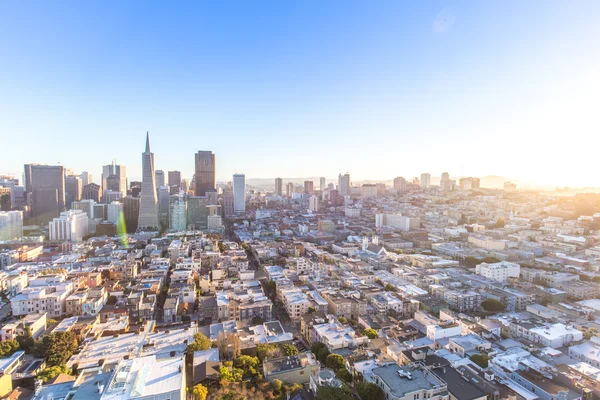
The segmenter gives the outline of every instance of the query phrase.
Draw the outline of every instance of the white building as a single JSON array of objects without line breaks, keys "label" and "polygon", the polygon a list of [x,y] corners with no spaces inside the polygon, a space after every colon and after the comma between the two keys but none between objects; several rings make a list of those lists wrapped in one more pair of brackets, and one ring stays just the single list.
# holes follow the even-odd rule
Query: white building
[{"label": "white building", "polygon": [[171,231],[182,231],[186,230],[187,224],[187,201],[186,197],[184,193],[180,193],[170,197],[169,210],[169,222]]},{"label": "white building", "polygon": [[518,278],[520,275],[520,265],[518,264],[505,261],[490,264],[486,263],[483,263],[476,266],[476,273],[489,279],[499,282],[506,282],[508,278],[513,277]]},{"label": "white building", "polygon": [[120,216],[123,212],[123,204],[118,202],[113,202],[107,205],[107,221],[112,223],[117,224]]},{"label": "white building", "polygon": [[233,174],[233,184],[234,206],[234,212],[241,213],[245,212],[245,201],[246,203],[245,194],[245,174]]},{"label": "white building", "polygon": [[353,218],[360,217],[361,213],[361,209],[359,208],[347,206],[346,208],[345,206],[345,216],[348,218]]},{"label": "white building", "polygon": [[11,240],[21,238],[23,235],[23,211],[8,211],[6,212],[0,212],[0,241]]},{"label": "white building", "polygon": [[541,343],[547,347],[558,348],[568,345],[573,342],[581,341],[583,338],[582,332],[574,328],[570,325],[565,325],[561,323],[557,323],[547,326],[539,327],[530,329],[533,341],[536,342]]},{"label": "white building", "polygon": [[391,228],[406,232],[412,230],[420,228],[421,223],[420,218],[416,218],[404,216],[400,214],[376,214],[376,227],[379,228],[385,226],[391,227]]},{"label": "white building", "polygon": [[71,211],[62,212],[59,217],[55,218],[49,222],[49,226],[50,240],[55,241],[74,241],[72,242],[81,241],[88,233],[88,215],[81,210],[69,210]]},{"label": "white building", "polygon": [[312,195],[309,199],[309,210],[315,212],[319,211],[319,200],[318,196]]},{"label": "white building", "polygon": [[283,303],[288,314],[291,319],[298,319],[307,313],[310,306],[310,301],[307,295],[298,289],[290,289],[286,290],[282,290],[280,293]]},{"label": "white building", "polygon": [[208,230],[211,231],[219,230],[223,229],[222,217],[219,215],[214,214],[216,215],[209,215],[207,220],[208,222]]},{"label": "white building", "polygon": [[425,173],[421,174],[420,184],[422,189],[427,189],[430,187],[431,175],[428,173]]}]

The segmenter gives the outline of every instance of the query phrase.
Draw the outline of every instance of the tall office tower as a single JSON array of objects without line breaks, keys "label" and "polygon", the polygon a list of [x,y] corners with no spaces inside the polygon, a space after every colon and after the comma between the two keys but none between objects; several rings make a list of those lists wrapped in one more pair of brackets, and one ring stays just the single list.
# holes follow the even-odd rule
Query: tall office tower
[{"label": "tall office tower", "polygon": [[179,171],[169,171],[168,174],[168,180],[169,190],[171,195],[178,194],[181,189],[181,172]]},{"label": "tall office tower", "polygon": [[107,213],[106,220],[111,223],[118,224],[119,222],[120,217],[123,212],[123,204],[118,202],[113,202],[107,205]]},{"label": "tall office tower", "polygon": [[121,199],[123,196],[121,192],[119,191],[108,190],[104,192],[103,199],[103,203],[105,204],[109,204],[113,202],[113,201],[117,201]]},{"label": "tall office tower", "polygon": [[339,174],[338,179],[338,187],[337,189],[340,196],[348,196],[351,194],[350,183],[350,175],[347,173],[343,175]]},{"label": "tall office tower", "polygon": [[31,217],[37,225],[45,227],[53,218],[58,217],[65,208],[65,175],[63,166],[53,166],[33,164],[25,164],[25,178],[27,190],[27,197],[31,210]]},{"label": "tall office tower", "polygon": [[95,216],[94,211],[94,207],[97,203],[93,200],[85,200],[85,199],[80,201],[76,201],[72,203],[72,210],[81,210],[86,213],[89,219],[93,219],[97,217]]},{"label": "tall office tower", "polygon": [[165,186],[165,176],[164,171],[160,170],[156,170],[155,173],[155,183],[157,188],[160,188],[161,186]]},{"label": "tall office tower", "polygon": [[195,230],[206,230],[208,225],[208,217],[209,213],[208,196],[188,196],[187,213],[187,224],[190,229]]},{"label": "tall office tower", "polygon": [[241,213],[245,212],[246,199],[245,196],[245,174],[233,174],[233,184],[234,206],[234,213]]},{"label": "tall office tower", "polygon": [[393,182],[394,188],[395,191],[400,195],[404,195],[406,191],[406,182],[405,178],[401,177],[396,177]]},{"label": "tall office tower", "polygon": [[225,218],[229,218],[234,215],[234,201],[233,188],[230,186],[228,186],[223,189],[223,202],[222,204],[223,214]]},{"label": "tall office tower", "polygon": [[443,172],[441,176],[440,183],[440,188],[445,191],[449,190],[449,181],[450,183],[449,175],[447,172]]},{"label": "tall office tower", "polygon": [[82,190],[82,194],[81,198],[87,200],[94,200],[95,202],[99,202],[100,200],[100,186],[94,183],[91,183],[85,186],[84,186]]},{"label": "tall office tower", "polygon": [[425,173],[421,174],[420,184],[422,189],[427,189],[430,187],[431,175],[428,173]]},{"label": "tall office tower", "polygon": [[11,192],[12,192],[10,188],[0,187],[0,211],[9,211],[12,209]]},{"label": "tall office tower", "polygon": [[83,171],[80,175],[81,183],[82,187],[92,183],[92,174],[86,171]]},{"label": "tall office tower", "polygon": [[0,241],[4,241],[16,239],[23,237],[23,211],[0,211]]},{"label": "tall office tower", "polygon": [[93,211],[94,219],[98,219],[102,221],[106,220],[107,210],[107,204],[94,204],[93,207]]},{"label": "tall office tower", "polygon": [[65,196],[66,208],[70,208],[73,201],[77,201],[81,199],[82,187],[82,183],[81,179],[77,176],[73,175],[69,175],[65,177]]},{"label": "tall office tower", "polygon": [[161,229],[166,230],[169,226],[169,201],[170,195],[168,186],[158,186],[158,205],[159,221]]},{"label": "tall office tower", "polygon": [[130,184],[130,190],[128,194],[132,195],[134,197],[139,197],[141,190],[142,182],[136,181],[132,181]]},{"label": "tall office tower", "polygon": [[187,197],[184,193],[180,192],[170,197],[169,208],[169,230],[174,232],[185,231],[187,227]]},{"label": "tall office tower", "polygon": [[326,179],[325,177],[321,177],[320,180],[320,186],[319,188],[322,194],[325,191],[326,187]]},{"label": "tall office tower", "polygon": [[294,184],[290,182],[286,185],[286,196],[289,198],[291,198],[294,190]]},{"label": "tall office tower", "polygon": [[210,151],[198,151],[195,155],[195,196],[205,196],[208,191],[214,191],[216,187],[216,162],[215,155]]},{"label": "tall office tower", "polygon": [[55,241],[71,241],[75,242],[80,241],[88,234],[88,216],[82,210],[69,210],[71,211],[62,212],[59,217],[54,218],[53,220],[49,222],[49,226],[50,240]]},{"label": "tall office tower", "polygon": [[313,181],[307,181],[304,181],[304,193],[307,194],[311,194],[311,196],[314,192],[314,185]]},{"label": "tall office tower", "polygon": [[309,199],[309,210],[315,212],[319,211],[319,199],[317,196],[313,195],[311,195]]},{"label": "tall office tower", "polygon": [[[24,186],[19,186],[19,180],[11,176],[0,176],[0,188],[8,188],[10,191],[10,208],[23,208],[27,205],[26,200]],[[6,198],[4,201],[6,202]]]},{"label": "tall office tower", "polygon": [[181,191],[185,193],[187,193],[188,192],[190,188],[189,181],[188,179],[182,179],[181,184]]},{"label": "tall office tower", "polygon": [[282,178],[276,178],[275,181],[275,195],[278,196],[282,196],[283,191],[282,193],[283,185]]},{"label": "tall office tower", "polygon": [[140,206],[138,222],[138,228],[151,228],[156,229],[159,227],[158,212],[158,204],[154,168],[154,154],[150,151],[149,134],[147,131],[146,146],[145,151],[142,155],[142,170],[143,176],[140,195]]},{"label": "tall office tower", "polygon": [[125,221],[125,225],[127,233],[134,233],[137,229],[139,217],[140,201],[139,197],[128,196],[123,199],[123,212]]},{"label": "tall office tower", "polygon": [[113,164],[103,166],[102,171],[102,193],[109,189],[113,190],[116,188],[109,188],[107,183],[107,179],[112,176],[116,176],[118,183],[118,187],[117,191],[120,191],[125,196],[127,192],[127,186],[126,167],[122,165],[118,165],[113,162]]}]

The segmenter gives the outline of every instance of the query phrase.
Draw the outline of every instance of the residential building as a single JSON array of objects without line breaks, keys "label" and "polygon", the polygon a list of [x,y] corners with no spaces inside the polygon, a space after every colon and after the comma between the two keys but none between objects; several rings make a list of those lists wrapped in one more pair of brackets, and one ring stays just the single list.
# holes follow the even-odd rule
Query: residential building
[{"label": "residential building", "polygon": [[59,217],[53,219],[49,224],[50,240],[57,241],[71,241],[76,242],[81,241],[84,237],[88,235],[88,217],[82,210],[69,210],[71,211],[62,212]]},{"label": "residential building", "polygon": [[241,213],[245,212],[246,205],[245,180],[245,174],[233,174],[233,185],[234,207],[234,213]]}]

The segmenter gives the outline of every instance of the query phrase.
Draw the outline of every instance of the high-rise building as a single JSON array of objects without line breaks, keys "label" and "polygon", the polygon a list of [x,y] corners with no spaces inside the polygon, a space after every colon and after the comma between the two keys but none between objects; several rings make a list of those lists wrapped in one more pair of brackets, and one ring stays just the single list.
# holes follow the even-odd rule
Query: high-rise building
[{"label": "high-rise building", "polygon": [[282,178],[276,178],[275,181],[275,195],[278,196],[282,196],[283,192],[282,193],[283,187]]},{"label": "high-rise building", "polygon": [[309,210],[315,212],[319,211],[319,197],[314,195],[311,195],[309,198]]},{"label": "high-rise building", "polygon": [[99,202],[100,200],[100,186],[94,183],[91,183],[85,186],[84,186],[82,190],[82,194],[81,198],[87,200],[94,200],[95,202]]},{"label": "high-rise building", "polygon": [[406,182],[405,178],[401,177],[396,177],[393,182],[394,188],[394,189],[397,193],[397,194],[401,195],[405,194],[406,190]]},{"label": "high-rise building", "polygon": [[440,183],[440,189],[444,191],[448,191],[449,189],[449,185],[450,181],[449,174],[448,172],[443,172],[441,176]]},{"label": "high-rise building", "polygon": [[286,196],[289,198],[291,198],[294,191],[294,184],[290,182],[286,185]]},{"label": "high-rise building", "polygon": [[325,191],[326,187],[326,179],[325,177],[321,177],[320,180],[320,186],[319,188],[322,194]]},{"label": "high-rise building", "polygon": [[120,217],[123,212],[123,204],[118,202],[113,202],[107,205],[107,215],[106,220],[111,223],[118,224],[119,222]]},{"label": "high-rise building", "polygon": [[189,196],[187,200],[188,200],[187,209],[187,224],[190,229],[195,230],[206,230],[208,225],[208,217],[209,213],[208,196]]},{"label": "high-rise building", "polygon": [[340,196],[347,196],[351,195],[350,182],[350,175],[347,173],[343,175],[339,174],[338,179],[338,192]]},{"label": "high-rise building", "polygon": [[181,172],[179,171],[169,171],[168,174],[168,180],[169,190],[171,195],[178,194],[181,189],[181,185],[182,181],[181,176]]},{"label": "high-rise building", "polygon": [[137,230],[139,217],[140,201],[139,197],[128,196],[123,199],[123,212],[125,221],[126,231],[129,233],[133,233]]},{"label": "high-rise building", "polygon": [[195,196],[205,196],[208,191],[214,191],[216,187],[216,159],[214,154],[210,151],[198,151],[195,155]]},{"label": "high-rise building", "polygon": [[463,177],[459,179],[459,184],[461,189],[465,190],[478,189],[480,186],[480,180],[479,178],[467,177]]},{"label": "high-rise building", "polygon": [[306,180],[308,181],[304,181],[304,193],[307,194],[314,194],[314,185],[313,181],[312,181]]},{"label": "high-rise building", "polygon": [[224,218],[231,218],[234,214],[234,201],[233,188],[230,186],[228,186],[223,189],[222,205],[223,213]]},{"label": "high-rise building", "polygon": [[82,210],[71,210],[60,213],[60,216],[55,218],[49,222],[49,226],[50,240],[55,241],[70,241],[77,242],[82,240],[88,233],[88,216]]},{"label": "high-rise building", "polygon": [[187,227],[187,195],[181,192],[178,193],[170,197],[169,212],[169,230],[174,232],[185,231]]},{"label": "high-rise building", "polygon": [[170,197],[169,188],[166,186],[160,186],[158,189],[158,202],[159,222],[162,230],[166,230],[169,226],[169,205]]},{"label": "high-rise building", "polygon": [[140,202],[138,224],[138,229],[145,228],[158,229],[159,226],[157,193],[154,170],[154,154],[150,151],[149,134],[147,131],[146,145],[144,153],[142,153],[142,182],[140,196]]},{"label": "high-rise building", "polygon": [[0,211],[9,211],[12,209],[11,192],[12,192],[11,188],[0,187]]},{"label": "high-rise building", "polygon": [[65,208],[65,170],[63,166],[54,166],[31,164],[25,164],[25,179],[27,191],[27,197],[31,210],[31,217],[37,225],[45,227],[53,218],[58,217]]},{"label": "high-rise building", "polygon": [[93,200],[83,200],[79,201],[76,201],[72,203],[72,210],[80,210],[84,212],[85,212],[89,219],[92,219],[97,218],[94,213],[94,207],[97,203]]},{"label": "high-rise building", "polygon": [[97,219],[102,221],[106,220],[107,214],[107,204],[94,204],[93,207],[93,211],[94,219]]},{"label": "high-rise building", "polygon": [[422,189],[427,189],[430,187],[431,175],[428,173],[425,173],[421,174],[420,184]]},{"label": "high-rise building", "polygon": [[113,201],[117,201],[121,199],[123,197],[121,192],[119,191],[108,190],[104,192],[103,199],[103,203],[105,204],[109,204],[113,202]]},{"label": "high-rise building", "polygon": [[82,182],[79,176],[71,175],[65,176],[65,196],[66,208],[70,208],[72,202],[77,201],[81,199],[82,187]]},{"label": "high-rise building", "polygon": [[234,213],[241,213],[245,212],[246,199],[245,196],[245,174],[233,174],[233,184],[234,206]]},{"label": "high-rise building", "polygon": [[155,173],[155,183],[157,188],[160,188],[161,186],[165,186],[165,176],[164,171],[160,170],[156,170]]},{"label": "high-rise building", "polygon": [[[124,197],[127,193],[127,188],[126,167],[122,165],[118,165],[114,163],[113,164],[102,166],[102,180],[101,185],[102,193],[107,190],[120,191]],[[114,183],[111,187],[108,187],[107,179],[112,176],[117,178],[113,178],[116,182],[117,188]]]},{"label": "high-rise building", "polygon": [[17,239],[23,236],[23,211],[0,211],[0,241],[5,241]]},{"label": "high-rise building", "polygon": [[92,174],[86,171],[83,171],[80,175],[81,183],[82,187],[92,183]]}]

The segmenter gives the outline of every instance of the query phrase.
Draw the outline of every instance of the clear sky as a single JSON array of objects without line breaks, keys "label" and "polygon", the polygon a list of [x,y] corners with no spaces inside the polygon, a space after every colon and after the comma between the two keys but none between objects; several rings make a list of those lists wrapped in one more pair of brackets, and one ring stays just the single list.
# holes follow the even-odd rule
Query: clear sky
[{"label": "clear sky", "polygon": [[60,1],[9,1],[0,3],[0,149],[0,173],[21,173],[24,162],[60,163],[78,172],[89,170],[98,182],[100,166],[114,160],[127,166],[130,179],[139,178],[146,131],[150,132],[157,170],[181,170],[187,179],[192,175],[195,150],[213,150],[217,155],[217,179],[228,179],[237,171],[250,178],[320,176],[334,177],[340,172],[350,172],[354,179],[389,179],[400,175],[409,178],[426,171],[437,177],[445,170],[453,176],[494,174],[545,185],[600,185],[598,155],[600,148],[600,1],[499,0],[495,1],[289,1]]}]

